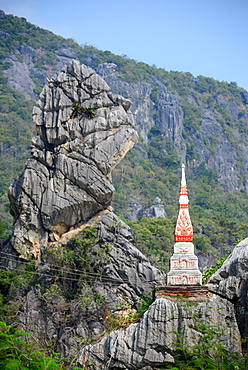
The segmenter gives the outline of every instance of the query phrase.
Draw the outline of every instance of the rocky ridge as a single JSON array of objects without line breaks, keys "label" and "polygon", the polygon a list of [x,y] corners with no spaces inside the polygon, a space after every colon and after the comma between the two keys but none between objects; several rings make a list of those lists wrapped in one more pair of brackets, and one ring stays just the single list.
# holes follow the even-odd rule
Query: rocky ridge
[{"label": "rocky ridge", "polygon": [[166,214],[164,205],[159,197],[155,197],[153,204],[149,207],[143,205],[141,199],[138,197],[130,195],[130,201],[128,205],[127,210],[129,216],[129,220],[133,221],[137,220],[142,217],[150,218],[154,217],[161,218],[166,218]]},{"label": "rocky ridge", "polygon": [[[15,299],[22,293],[22,301],[17,314],[19,323],[24,330],[28,330],[35,341],[56,341],[56,350],[66,357],[71,358],[73,352],[80,350],[80,342],[100,337],[106,328],[106,320],[107,312],[122,312],[125,305],[131,310],[136,311],[142,294],[149,293],[156,284],[165,284],[166,278],[164,273],[151,265],[149,261],[131,242],[132,238],[130,228],[111,211],[110,204],[114,188],[111,183],[111,173],[113,169],[137,140],[137,134],[131,122],[132,117],[127,114],[131,102],[119,96],[114,96],[106,83],[90,68],[75,61],[64,67],[57,77],[50,80],[43,90],[33,112],[33,117],[36,124],[37,136],[32,141],[31,155],[20,178],[14,181],[9,190],[11,208],[15,221],[11,244],[17,255],[15,258],[9,244],[1,250],[12,258],[1,257],[1,267],[8,269],[24,264],[23,259],[35,257],[39,261],[35,273],[36,285],[27,287],[25,292],[17,293]],[[85,229],[90,229],[91,239],[85,239],[84,233]],[[79,255],[75,262],[70,255],[70,250]],[[59,277],[56,269],[61,262]]]},{"label": "rocky ridge", "polygon": [[[247,191],[247,175],[248,162],[247,141],[248,93],[234,84],[223,83],[201,76],[195,77],[188,73],[170,72],[133,61],[126,57],[117,56],[108,51],[102,51],[88,45],[82,48],[71,40],[66,40],[47,31],[40,29],[17,17],[9,16],[1,12],[4,27],[0,31],[6,57],[2,66],[2,71],[5,78],[4,82],[23,94],[29,99],[36,99],[43,85],[66,64],[77,58],[86,65],[96,70],[103,78],[114,92],[132,100],[133,103],[129,110],[133,115],[136,128],[141,138],[136,147],[142,154],[142,158],[150,160],[150,167],[154,167],[153,149],[152,145],[157,143],[159,138],[158,158],[154,165],[162,168],[173,165],[173,159],[187,163],[187,167],[194,173],[199,169],[210,169],[212,174],[217,176],[225,191]],[[115,204],[116,211],[123,214],[127,219],[136,220],[147,206],[151,206],[152,200],[159,195],[166,205],[166,191],[151,194],[151,189],[145,194],[135,188],[130,191],[121,191],[118,186]],[[16,157],[14,148],[9,149],[9,143],[3,144],[6,152],[10,152],[14,163],[21,161],[20,149]],[[121,188],[122,184],[116,176],[115,181]],[[138,204],[139,212],[134,211],[135,204]],[[16,29],[19,25],[19,32],[16,40]],[[11,49],[7,45],[6,40],[10,40]],[[9,178],[15,177],[15,173],[9,174]],[[147,180],[148,174],[141,174]],[[140,159],[140,154],[135,153],[136,157]],[[167,155],[167,162],[162,162]],[[161,181],[154,176],[154,181]],[[229,247],[233,242],[228,240]],[[170,210],[166,213],[171,217]]]},{"label": "rocky ridge", "polygon": [[137,136],[127,112],[131,104],[129,100],[112,94],[108,85],[90,68],[74,61],[69,65],[64,67],[58,77],[50,80],[43,90],[33,112],[33,117],[38,136],[32,140],[31,157],[27,162],[22,176],[13,182],[9,190],[9,195],[11,206],[11,211],[15,221],[11,243],[18,252],[24,255],[30,254],[38,258],[41,248],[49,241],[57,240],[61,235],[77,225],[86,221],[97,212],[106,208],[110,205],[114,189],[111,180],[111,173],[114,168],[137,140]]},{"label": "rocky ridge", "polygon": [[57,62],[55,68],[51,68],[49,64],[43,61],[43,69],[39,70],[35,64],[34,60],[39,60],[45,53],[41,49],[36,49],[30,46],[24,46],[22,45],[6,58],[5,62],[9,63],[9,68],[4,71],[4,75],[8,80],[8,85],[26,96],[26,98],[35,101],[37,98],[37,94],[36,90],[37,86],[43,86],[47,83],[47,79],[50,79],[61,71],[64,65],[70,64],[73,59],[77,59],[75,53],[65,45],[58,49],[56,53]]},{"label": "rocky ridge", "polygon": [[[158,368],[174,361],[176,337],[176,333],[183,333],[184,340],[190,347],[198,343],[200,332],[197,328],[196,322],[206,325],[213,325],[223,333],[226,347],[231,351],[241,352],[241,338],[247,338],[247,324],[248,312],[247,305],[248,299],[247,292],[248,276],[247,272],[248,266],[248,237],[238,244],[219,270],[213,274],[208,283],[210,298],[195,302],[173,299],[159,298],[152,304],[139,323],[132,324],[127,328],[114,331],[95,344],[88,345],[82,349],[78,360],[81,365],[82,361],[88,361],[89,369],[95,370],[103,367],[107,369],[133,369]],[[244,343],[244,352],[248,350]]]},{"label": "rocky ridge", "polygon": [[[183,300],[160,298],[156,299],[139,323],[132,324],[127,328],[113,331],[99,342],[83,347],[78,360],[81,365],[83,359],[88,365],[89,369],[96,370],[102,367],[109,369],[143,369],[147,366],[153,368],[164,366],[168,363],[174,362],[176,337],[176,333],[183,333],[184,342],[191,346],[198,344],[200,332],[197,323],[216,327],[223,335],[226,348],[241,354],[241,338],[247,338],[248,298],[248,291],[247,287],[248,281],[248,237],[238,244],[219,270],[210,277],[207,285],[210,292],[210,297],[196,301],[188,299]],[[243,351],[247,351],[247,344],[244,343]]]}]

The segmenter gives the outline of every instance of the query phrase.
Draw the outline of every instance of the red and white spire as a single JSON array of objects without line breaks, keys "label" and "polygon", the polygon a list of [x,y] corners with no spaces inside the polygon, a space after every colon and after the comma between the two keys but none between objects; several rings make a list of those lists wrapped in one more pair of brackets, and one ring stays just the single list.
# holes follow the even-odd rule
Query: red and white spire
[{"label": "red and white spire", "polygon": [[182,168],[182,172],[181,183],[179,201],[179,211],[176,225],[174,234],[175,242],[192,242],[193,238],[193,228],[192,226],[188,208],[188,204],[189,200],[188,199],[186,182],[185,171],[185,166],[183,163],[181,167]]}]

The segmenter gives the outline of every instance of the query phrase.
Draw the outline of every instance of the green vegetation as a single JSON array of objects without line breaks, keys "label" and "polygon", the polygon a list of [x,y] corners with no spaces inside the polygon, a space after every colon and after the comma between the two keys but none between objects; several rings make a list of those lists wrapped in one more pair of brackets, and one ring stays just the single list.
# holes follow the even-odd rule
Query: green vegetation
[{"label": "green vegetation", "polygon": [[74,109],[73,113],[73,117],[80,115],[85,115],[89,118],[92,118],[96,116],[96,113],[94,109],[93,108],[89,108],[83,109],[79,102],[73,102],[72,104],[72,108]]},{"label": "green vegetation", "polygon": [[17,329],[10,325],[8,325],[4,322],[0,322],[0,366],[2,370],[22,370],[27,369],[37,370],[62,369],[60,364],[56,362],[54,358],[46,357],[44,353],[40,350],[35,350],[31,345],[26,342],[24,338],[29,334]]},{"label": "green vegetation", "polygon": [[[67,245],[58,247],[51,244],[51,247],[47,248],[43,256],[44,260],[53,266],[50,273],[56,278],[56,284],[52,289],[63,295],[63,297],[67,300],[73,299],[73,297],[79,298],[81,307],[85,306],[85,308],[91,305],[96,306],[99,308],[104,302],[96,291],[94,291],[94,282],[101,278],[101,267],[108,258],[108,252],[111,248],[111,245],[104,243],[100,243],[96,236],[97,230],[95,227],[88,227],[71,239]],[[40,286],[39,289],[42,294],[50,293],[51,286],[47,289],[50,291],[44,291],[44,287]]]},{"label": "green vegetation", "polygon": [[207,283],[208,279],[221,267],[227,258],[229,256],[225,256],[218,259],[215,265],[210,268],[206,269],[203,271],[202,280],[203,284]]},{"label": "green vegetation", "polygon": [[[227,349],[225,338],[227,336],[223,331],[221,324],[217,325],[209,325],[203,322],[201,314],[201,313],[193,315],[191,329],[194,330],[198,339],[197,344],[189,345],[188,337],[186,337],[184,328],[179,332],[173,333],[176,334],[177,340],[175,344],[175,364],[168,364],[163,370],[167,369],[174,370],[246,370],[245,358],[239,353],[233,352]],[[190,307],[187,307],[188,303],[186,304],[186,311],[190,317]],[[231,324],[229,329],[232,330]]]},{"label": "green vegetation", "polygon": [[31,285],[34,285],[36,281],[35,274],[35,266],[33,262],[28,263],[19,265],[19,266],[9,271],[0,268],[0,320],[4,321],[8,324],[15,322],[15,314],[19,308],[22,304],[22,298],[27,292]]},{"label": "green vegetation", "polygon": [[138,221],[132,221],[124,220],[132,229],[135,244],[141,252],[145,254],[155,266],[163,270],[168,271],[169,262],[169,258],[171,257],[174,240],[173,235],[174,226],[172,221],[168,219],[158,218],[143,218]]},{"label": "green vegetation", "polygon": [[199,340],[199,343],[191,347],[187,344],[183,335],[177,332],[177,339],[178,339],[176,348],[179,353],[176,357],[175,364],[171,365],[167,365],[166,369],[175,370],[194,370],[192,369],[201,370],[245,370],[246,368],[245,359],[240,356],[240,354],[233,352],[227,350],[223,338],[222,340],[223,335],[217,326],[209,326],[199,323],[194,329],[201,333]]},{"label": "green vegetation", "polygon": [[[143,204],[151,206],[156,196],[160,197],[164,204],[168,219],[150,219],[142,218],[138,221],[132,222],[125,220],[132,228],[135,242],[140,250],[152,260],[160,268],[168,270],[168,260],[173,247],[173,233],[177,215],[180,180],[180,170],[171,167],[163,168],[159,166],[156,158],[144,159],[140,151],[133,149],[126,156],[114,171],[113,181],[117,191],[114,197],[113,204],[116,213],[122,214],[124,218],[128,218],[127,209],[130,193],[140,198]],[[194,230],[194,243],[198,254],[215,256],[216,260],[222,255],[226,255],[231,248],[240,238],[248,235],[248,199],[245,193],[240,191],[226,193],[219,183],[216,174],[206,168],[204,164],[187,170],[187,180],[190,203],[189,208]]]},{"label": "green vegetation", "polygon": [[[7,192],[10,182],[21,174],[28,156],[30,144],[34,131],[31,121],[34,102],[26,100],[24,96],[8,86],[4,73],[11,65],[5,59],[15,51],[20,62],[25,57],[24,47],[31,47],[30,54],[35,67],[44,73],[44,79],[52,74],[58,61],[57,51],[68,45],[80,61],[94,68],[104,62],[115,63],[118,76],[124,82],[135,84],[141,80],[152,84],[150,98],[153,104],[150,130],[147,142],[129,152],[113,172],[113,179],[116,191],[113,203],[116,212],[128,217],[129,194],[137,196],[144,205],[151,206],[156,196],[160,197],[164,203],[167,215],[167,219],[147,219],[142,217],[137,221],[126,221],[132,227],[134,240],[137,246],[157,267],[167,270],[169,257],[173,247],[173,230],[177,214],[177,206],[180,181],[180,161],[179,152],[183,148],[175,148],[160,122],[162,86],[177,95],[183,116],[183,144],[186,150],[187,178],[192,222],[194,226],[194,241],[198,254],[216,256],[216,266],[204,271],[204,280],[219,268],[225,258],[217,258],[226,253],[237,240],[248,235],[248,197],[244,191],[225,192],[218,182],[217,174],[207,169],[204,163],[199,164],[199,154],[196,150],[196,139],[199,139],[203,110],[208,109],[222,128],[228,141],[236,148],[238,156],[236,165],[240,179],[240,187],[243,183],[241,143],[247,145],[248,123],[247,104],[243,90],[234,83],[220,82],[210,78],[158,68],[87,45],[80,46],[71,39],[66,39],[28,23],[25,19],[8,15],[0,21],[8,37],[2,39],[0,54],[0,208],[0,237],[7,238],[11,231],[11,222]],[[49,343],[49,353],[35,351],[19,338],[22,333],[7,325],[15,320],[15,314],[23,303],[21,298],[31,287],[39,297],[44,308],[54,320],[54,325],[58,333],[64,325],[73,326],[77,319],[72,314],[72,307],[76,307],[79,318],[90,321],[97,312],[103,316],[102,330],[110,330],[136,322],[150,305],[150,297],[144,297],[136,313],[125,303],[119,310],[128,312],[116,316],[112,311],[107,314],[107,307],[103,297],[96,289],[97,282],[101,277],[102,265],[109,257],[110,244],[99,242],[95,228],[86,228],[81,234],[74,237],[66,247],[57,248],[52,243],[43,256],[43,274],[36,270],[33,263],[23,262],[11,271],[0,270],[0,315],[7,323],[0,323],[0,366],[4,369],[35,368],[43,369],[56,368],[57,364],[45,356],[55,353],[56,341]],[[194,329],[201,333],[199,345],[188,348],[182,333],[177,334],[178,342],[176,346],[179,357],[171,369],[203,369],[244,369],[244,361],[225,350],[218,328],[203,325],[196,321]],[[219,138],[212,135],[203,139],[205,147],[214,158]],[[75,115],[83,114],[91,119],[97,114],[91,107],[83,110],[79,103],[73,102]],[[29,76],[36,85],[34,92],[38,98],[42,86],[41,81],[34,76]],[[240,137],[233,135],[235,129],[240,132]],[[139,100],[143,103],[146,98],[140,95]],[[40,346],[48,348],[41,339]],[[45,271],[46,262],[51,267]]]},{"label": "green vegetation", "polygon": [[34,102],[32,101],[27,101],[23,95],[10,88],[6,85],[0,83],[0,185],[0,218],[6,229],[6,235],[10,234],[11,230],[11,222],[12,220],[9,214],[9,201],[7,195],[7,191],[12,179],[20,175],[23,169],[24,163],[28,157],[31,138],[33,134],[31,122],[31,113]]},{"label": "green vegetation", "polygon": [[[42,318],[44,327],[39,335],[39,328],[35,326],[38,331],[34,336],[40,340],[36,343],[37,354],[41,352],[46,356],[52,356],[61,349],[59,337],[48,341],[46,328],[52,326],[57,333],[62,333],[65,327],[75,328],[81,321],[87,325],[97,318],[102,317],[102,326],[99,330],[106,331],[107,323],[103,320],[107,314],[108,307],[103,296],[98,290],[102,274],[102,266],[109,258],[108,252],[112,247],[108,243],[100,243],[96,235],[97,229],[93,227],[87,227],[68,242],[67,246],[57,246],[52,243],[42,256],[42,261],[38,267],[32,262],[17,260],[18,266],[9,271],[0,268],[0,320],[5,321],[7,325],[19,323],[26,315],[23,305],[27,293],[32,291],[39,299],[40,316],[45,311],[46,315]],[[78,344],[78,348],[97,338],[83,338],[73,333],[73,342]],[[68,358],[70,366],[75,363],[76,358],[72,352]],[[33,337],[32,332],[27,340],[29,345]],[[0,352],[1,350],[1,336],[0,338]],[[66,367],[71,369],[76,367]]]},{"label": "green vegetation", "polygon": [[108,311],[106,316],[105,321],[107,328],[106,332],[112,332],[113,330],[117,330],[124,327],[128,327],[131,324],[139,321],[147,310],[148,310],[150,306],[153,302],[153,292],[146,293],[140,296],[140,303],[136,311],[132,309],[129,303],[125,302],[121,305],[117,311]]},{"label": "green vegetation", "polygon": [[[46,45],[46,52],[44,55],[41,51],[39,58],[33,57],[37,68],[46,68],[46,64],[50,64],[54,65],[56,61],[54,53],[57,49],[63,45],[64,39],[61,37],[56,35],[51,32],[35,26],[28,22],[27,22],[25,18],[20,18],[15,16],[9,15],[5,15],[5,18],[1,18],[1,25],[3,30],[8,33],[8,37],[2,39],[0,57],[3,61],[8,55],[14,51],[20,46],[29,46],[35,49],[44,48],[44,45]],[[23,58],[20,54],[19,59]],[[5,64],[5,68],[7,67]]]}]

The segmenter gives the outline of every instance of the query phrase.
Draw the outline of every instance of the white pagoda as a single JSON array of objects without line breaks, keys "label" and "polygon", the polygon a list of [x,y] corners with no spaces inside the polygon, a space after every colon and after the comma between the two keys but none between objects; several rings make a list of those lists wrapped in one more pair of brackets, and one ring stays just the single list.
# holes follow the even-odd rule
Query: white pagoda
[{"label": "white pagoda", "polygon": [[182,173],[179,201],[179,211],[176,225],[174,233],[175,241],[174,248],[174,252],[170,260],[170,270],[167,276],[167,285],[198,285],[196,286],[202,285],[202,275],[198,267],[198,259],[194,252],[194,244],[192,243],[193,237],[193,228],[192,226],[188,208],[188,199],[185,174],[185,166],[181,165]]}]

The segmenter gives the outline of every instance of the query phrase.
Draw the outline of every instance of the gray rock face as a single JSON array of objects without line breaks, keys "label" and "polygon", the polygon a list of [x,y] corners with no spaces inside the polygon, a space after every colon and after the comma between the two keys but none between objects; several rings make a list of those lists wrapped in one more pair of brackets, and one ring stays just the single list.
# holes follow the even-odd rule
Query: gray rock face
[{"label": "gray rock face", "polygon": [[[185,130],[183,109],[178,95],[170,92],[157,78],[153,77],[153,82],[149,83],[142,81],[135,83],[127,83],[119,78],[120,74],[115,64],[111,63],[104,63],[97,66],[97,71],[113,89],[124,96],[128,96],[131,100],[133,104],[131,110],[134,116],[135,124],[140,135],[144,140],[145,143],[149,143],[149,131],[155,125],[159,127],[164,138],[164,142],[168,141],[172,143],[173,148],[177,151],[182,162],[186,163],[186,149],[193,145],[195,156],[192,163],[197,166],[201,163],[206,163],[206,167],[217,172],[219,181],[226,191],[234,191],[238,189],[244,189],[248,194],[248,180],[246,175],[248,166],[248,152],[247,147],[242,142],[242,138],[245,133],[241,133],[236,129],[231,129],[231,135],[236,140],[230,140],[229,134],[225,132],[220,122],[221,116],[218,112],[213,109],[209,109],[208,105],[200,104],[197,95],[193,96],[189,93],[187,97],[189,103],[200,110],[201,114],[199,128],[190,131],[189,137],[185,139],[183,135],[183,130]],[[239,122],[239,118],[240,109],[235,102],[231,102],[224,96],[218,96],[216,102],[233,117],[235,121]],[[242,169],[237,164],[240,159],[240,153],[242,153]],[[247,93],[243,92],[243,100],[247,99]],[[166,145],[162,148],[166,153]],[[241,174],[243,181],[239,180]]]},{"label": "gray rock face", "polygon": [[[160,149],[167,152],[166,143],[171,143],[173,148],[177,151],[182,162],[186,160],[187,148],[193,150],[194,154],[193,158],[188,159],[189,165],[198,166],[201,162],[206,163],[207,167],[217,173],[220,182],[226,191],[234,191],[238,189],[244,189],[248,194],[248,179],[246,175],[248,166],[248,151],[243,139],[248,135],[242,129],[242,117],[247,118],[247,91],[240,92],[241,105],[224,95],[215,96],[215,104],[222,108],[241,128],[240,132],[234,125],[227,132],[221,123],[226,117],[213,107],[198,101],[202,94],[197,92],[193,94],[189,91],[187,98],[188,102],[200,111],[199,124],[197,128],[188,130],[184,122],[185,117],[179,96],[171,92],[156,76],[150,76],[151,82],[142,80],[136,83],[128,83],[121,79],[122,74],[115,63],[102,63],[97,66],[96,70],[104,79],[113,90],[133,101],[131,111],[134,117],[136,128],[145,143],[149,143],[149,131],[155,125],[159,127],[164,139],[164,147]],[[46,51],[22,45],[5,60],[11,66],[3,72],[8,81],[8,85],[22,93],[29,99],[36,99],[37,94],[34,90],[37,84],[44,85],[47,78],[51,78],[53,69],[57,72],[61,70],[62,66],[77,57],[72,49],[64,43],[56,52],[57,63],[55,67],[48,64],[42,70],[34,63],[34,59],[39,59]],[[90,54],[84,63],[95,68],[95,60]],[[192,81],[197,82],[197,78],[192,77]],[[185,139],[185,130],[189,136]],[[2,37],[8,37],[1,33]]]},{"label": "gray rock face", "polygon": [[98,66],[96,70],[112,88],[124,96],[128,96],[132,102],[131,110],[134,116],[136,126],[139,133],[146,143],[149,141],[148,136],[149,131],[155,124],[160,127],[163,133],[165,142],[167,140],[172,142],[173,147],[181,152],[180,144],[182,140],[183,120],[183,113],[180,104],[176,95],[171,93],[159,80],[154,79],[153,84],[144,81],[140,81],[137,83],[128,83],[118,78],[117,65],[113,63],[104,63]]},{"label": "gray rock face", "polygon": [[[190,346],[197,344],[201,335],[199,331],[191,329],[196,327],[196,320],[200,320],[204,325],[214,325],[219,326],[221,333],[226,334],[225,341],[226,345],[229,350],[240,352],[240,337],[238,328],[235,319],[235,315],[232,304],[226,300],[213,295],[213,298],[203,302],[199,302],[189,306],[184,302],[179,303],[163,298],[158,299],[152,304],[139,323],[131,324],[128,328],[114,331],[99,342],[85,347],[81,352],[79,358],[79,363],[82,364],[82,359],[89,369],[94,370],[103,369],[141,369],[146,366],[161,366],[174,361],[175,345],[177,341],[176,332],[182,332],[184,336],[186,343]],[[230,330],[229,324],[233,325]]]},{"label": "gray rock face", "polygon": [[166,283],[166,274],[151,265],[150,261],[131,243],[132,237],[130,227],[120,220],[114,213],[106,211],[101,217],[96,225],[98,228],[98,235],[102,243],[107,242],[114,246],[108,253],[109,255],[109,262],[106,263],[104,267],[103,274],[113,280],[111,291],[105,289],[103,285],[99,292],[103,294],[111,309],[116,310],[116,305],[120,305],[121,301],[116,301],[118,296],[120,297],[124,294],[131,305],[137,305],[139,298],[143,293],[150,292],[153,286]]},{"label": "gray rock face", "polygon": [[134,221],[138,220],[141,217],[151,218],[155,217],[160,218],[165,218],[167,217],[164,206],[160,198],[158,197],[157,196],[154,200],[154,204],[149,207],[145,206],[142,202],[140,198],[136,196],[134,196],[130,194],[129,198],[130,200],[128,204],[127,210],[127,214],[126,216],[128,220]]},{"label": "gray rock face", "polygon": [[216,293],[234,303],[237,317],[241,333],[243,338],[248,337],[248,238],[246,238],[237,245],[218,271],[212,275],[208,283],[212,291],[216,292]]},{"label": "gray rock face", "polygon": [[35,100],[35,94],[33,90],[35,89],[35,85],[34,81],[30,78],[31,70],[31,65],[33,64],[32,60],[35,54],[35,50],[30,47],[23,47],[21,51],[17,51],[13,54],[10,57],[6,58],[6,62],[10,63],[10,68],[4,71],[4,76],[8,78],[8,85],[23,94],[29,99]]},{"label": "gray rock face", "polygon": [[152,206],[145,210],[144,215],[145,217],[150,218],[154,217],[161,218],[166,218],[166,214],[163,203],[159,197],[156,197]]},{"label": "gray rock face", "polygon": [[[199,123],[196,129],[188,129],[184,121],[185,117],[178,93],[172,93],[159,78],[153,75],[149,75],[149,82],[142,80],[135,83],[129,83],[122,80],[123,74],[115,63],[101,63],[96,68],[97,73],[101,75],[111,88],[120,94],[131,99],[133,103],[131,111],[134,115],[136,127],[145,144],[149,142],[149,130],[155,125],[161,129],[165,144],[162,150],[166,151],[166,142],[170,142],[177,151],[182,162],[185,162],[187,149],[193,148],[194,158],[187,159],[191,164],[196,166],[203,162],[208,168],[217,172],[220,183],[228,191],[233,191],[237,189],[244,189],[248,194],[248,179],[246,175],[248,166],[248,154],[247,147],[244,143],[247,138],[247,134],[243,127],[242,118],[247,118],[248,94],[244,91],[240,91],[239,99],[234,101],[224,93],[217,96],[210,96],[214,101],[213,105],[203,102],[202,95],[199,91],[189,91],[186,98],[191,105],[200,110]],[[8,80],[8,85],[22,93],[29,99],[36,99],[37,94],[34,90],[37,84],[44,85],[47,78],[51,78],[53,71],[58,72],[64,64],[69,62],[78,56],[66,42],[61,44],[55,52],[56,66],[50,64],[44,60],[43,69],[35,61],[47,54],[47,49],[34,49],[33,47],[20,45],[12,54],[5,59],[11,66],[4,71],[4,75]],[[85,59],[85,63],[90,66],[95,67],[97,59],[101,60],[102,56],[89,54]],[[226,130],[222,123],[227,113],[241,129],[237,129],[235,124],[230,126],[230,130]],[[8,34],[2,29],[0,37],[7,38]],[[199,79],[192,76],[190,82],[197,83]],[[222,109],[226,110],[224,114],[220,113]],[[185,130],[189,136],[185,139]],[[3,18],[5,13],[1,13]],[[213,106],[217,105],[220,109]]]},{"label": "gray rock face", "polygon": [[[73,354],[80,352],[82,344],[90,338],[99,339],[107,328],[106,317],[110,312],[123,313],[123,308],[128,307],[135,311],[143,293],[150,293],[154,286],[165,284],[166,274],[152,266],[148,260],[131,242],[131,229],[112,212],[106,210],[100,212],[86,223],[97,229],[97,243],[89,251],[89,265],[94,272],[90,279],[85,279],[85,272],[77,270],[84,278],[78,278],[77,283],[72,284],[70,273],[66,279],[55,278],[52,274],[53,266],[46,256],[42,254],[41,261],[36,272],[36,279],[37,285],[31,289],[23,299],[23,304],[18,313],[19,322],[23,330],[30,332],[33,338],[37,342],[56,340],[56,351],[60,353],[63,358],[71,358]],[[58,243],[54,243],[58,249],[63,250],[72,236],[76,236],[80,239],[79,229],[70,231],[69,236],[64,235]],[[96,295],[101,298],[101,303],[97,302],[92,298]],[[73,292],[73,298],[68,302],[68,295]],[[74,285],[78,284],[77,290]],[[99,261],[99,252],[101,257]]]},{"label": "gray rock face", "polygon": [[[32,254],[37,258],[40,253],[40,248],[48,241],[55,241],[65,232],[90,218],[97,212],[108,207],[111,201],[114,188],[111,183],[111,173],[114,168],[137,140],[137,135],[126,112],[131,102],[119,96],[114,97],[105,81],[101,78],[90,68],[73,61],[70,65],[64,67],[58,77],[53,79],[45,86],[33,111],[33,118],[38,135],[32,142],[31,157],[27,162],[23,175],[12,183],[9,192],[12,213],[15,219],[14,229],[11,242],[18,252],[22,254]],[[72,102],[78,104],[73,109]]]},{"label": "gray rock face", "polygon": [[129,199],[127,207],[127,214],[125,214],[126,218],[132,221],[134,221],[138,220],[144,209],[144,206],[140,198],[131,194],[129,195]]},{"label": "gray rock face", "polygon": [[9,86],[15,89],[19,92],[25,95],[27,99],[33,100],[37,100],[37,94],[34,90],[37,82],[42,86],[46,83],[46,79],[51,77],[55,74],[59,73],[64,65],[69,63],[76,57],[73,51],[68,46],[64,45],[58,50],[56,55],[57,59],[56,67],[51,69],[49,65],[43,62],[43,68],[42,70],[37,67],[34,62],[35,58],[37,60],[44,55],[44,50],[36,49],[30,46],[22,46],[22,45],[4,60],[10,64],[10,67],[3,72],[5,77],[7,77]]}]

